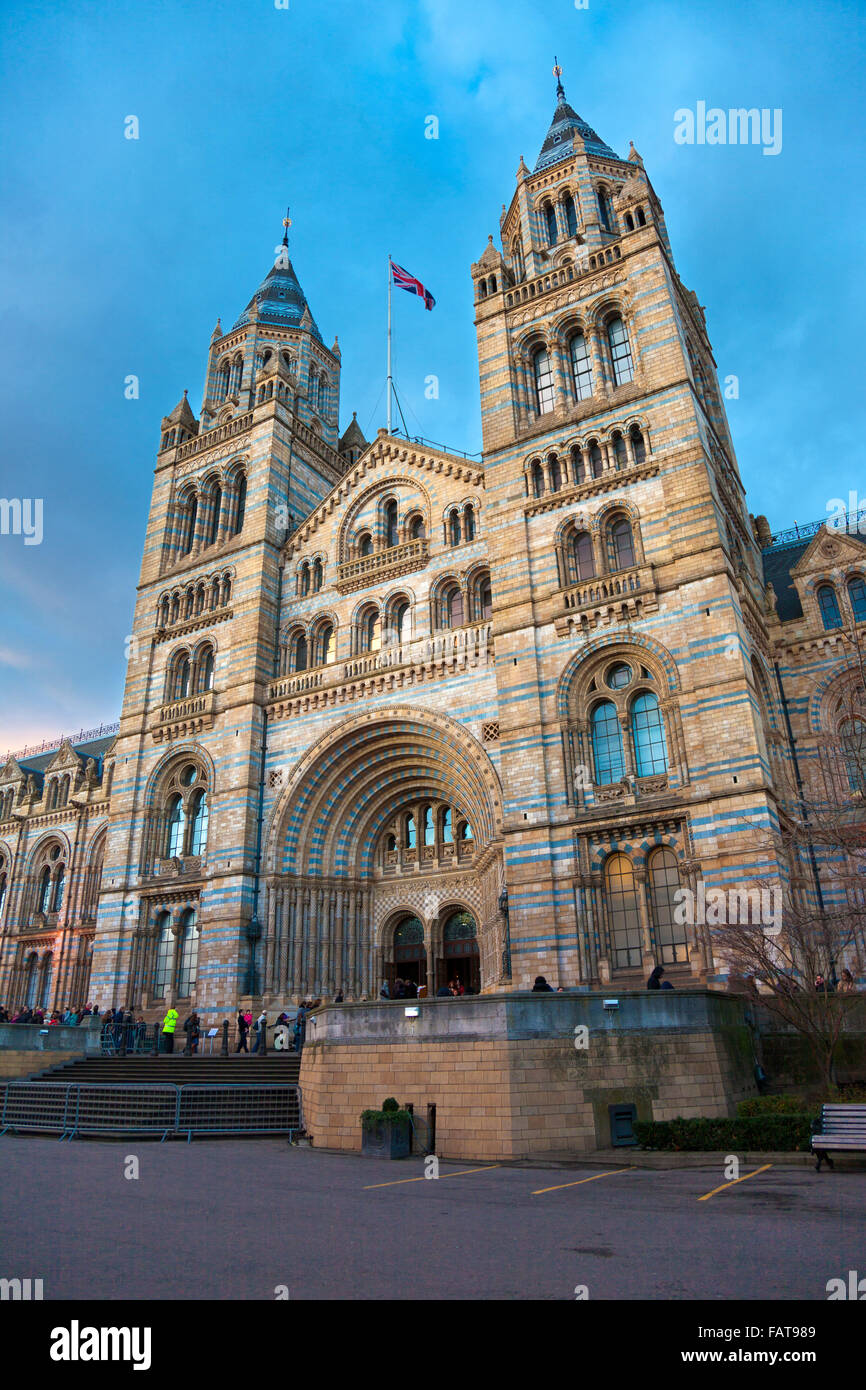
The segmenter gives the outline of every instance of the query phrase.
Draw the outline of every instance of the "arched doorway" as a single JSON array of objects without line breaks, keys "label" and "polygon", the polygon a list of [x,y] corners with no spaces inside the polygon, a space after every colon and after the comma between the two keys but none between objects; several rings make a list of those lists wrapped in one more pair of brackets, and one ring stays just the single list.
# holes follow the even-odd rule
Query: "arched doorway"
[{"label": "arched doorway", "polygon": [[424,942],[424,928],[422,923],[417,917],[406,915],[395,927],[393,935],[393,957],[387,968],[387,978],[391,986],[397,978],[411,981],[418,985],[427,985],[427,960]]},{"label": "arched doorway", "polygon": [[480,990],[480,959],[478,947],[476,922],[472,914],[465,910],[458,910],[451,913],[443,923],[442,944],[443,955],[437,963],[437,990],[443,985],[458,980],[466,990],[478,994]]}]

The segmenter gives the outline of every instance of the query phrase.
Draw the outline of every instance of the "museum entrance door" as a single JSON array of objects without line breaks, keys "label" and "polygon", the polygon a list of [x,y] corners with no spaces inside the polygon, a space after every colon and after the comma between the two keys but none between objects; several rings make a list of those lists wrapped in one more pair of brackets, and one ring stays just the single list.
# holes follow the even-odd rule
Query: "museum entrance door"
[{"label": "museum entrance door", "polygon": [[452,913],[444,923],[442,936],[443,954],[437,962],[436,990],[457,980],[467,992],[480,993],[480,960],[475,919],[468,911],[461,910]]},{"label": "museum entrance door", "polygon": [[411,981],[418,985],[427,985],[427,958],[424,943],[424,926],[417,917],[407,916],[400,921],[394,930],[392,959],[387,965],[386,976],[391,987],[397,978]]}]

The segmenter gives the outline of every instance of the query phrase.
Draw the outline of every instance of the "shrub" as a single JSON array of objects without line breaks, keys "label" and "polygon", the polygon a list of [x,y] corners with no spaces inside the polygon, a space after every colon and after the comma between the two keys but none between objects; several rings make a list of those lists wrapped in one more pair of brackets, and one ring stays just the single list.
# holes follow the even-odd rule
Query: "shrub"
[{"label": "shrub", "polygon": [[739,1118],[756,1117],[767,1115],[801,1115],[812,1112],[816,1108],[803,1097],[787,1094],[780,1095],[768,1095],[753,1097],[739,1102],[737,1106],[737,1114]]},{"label": "shrub", "polygon": [[392,1097],[388,1097],[383,1103],[382,1108],[383,1112],[397,1112],[400,1108],[396,1099]]},{"label": "shrub", "polygon": [[731,1118],[677,1118],[671,1121],[637,1122],[633,1125],[640,1147],[676,1151],[786,1151],[809,1152],[813,1116],[801,1114],[776,1114]]}]

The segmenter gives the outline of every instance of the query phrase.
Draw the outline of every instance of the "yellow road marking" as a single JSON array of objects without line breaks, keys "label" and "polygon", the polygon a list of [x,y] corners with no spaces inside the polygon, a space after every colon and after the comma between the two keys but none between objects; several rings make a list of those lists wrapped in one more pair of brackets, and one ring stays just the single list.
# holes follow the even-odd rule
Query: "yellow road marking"
[{"label": "yellow road marking", "polygon": [[[394,1181],[366,1186],[361,1190],[372,1190],[383,1187],[421,1181],[429,1181],[424,1174],[419,1177]],[[487,1171],[502,1166],[498,1164],[484,1166],[466,1170],[458,1170],[455,1172],[442,1174],[441,1177],[447,1178],[448,1177],[469,1174],[482,1171]]]},{"label": "yellow road marking", "polygon": [[741,1177],[723,1184],[697,1199],[701,1201],[706,1200],[729,1187],[743,1181],[771,1168],[773,1164],[766,1164]]},{"label": "yellow road marking", "polygon": [[629,1167],[613,1170],[572,1182],[534,1191],[530,1195],[542,1195],[546,1193],[571,1187],[621,1173],[627,1171],[631,1171],[635,1169],[637,1165],[629,1165]]}]

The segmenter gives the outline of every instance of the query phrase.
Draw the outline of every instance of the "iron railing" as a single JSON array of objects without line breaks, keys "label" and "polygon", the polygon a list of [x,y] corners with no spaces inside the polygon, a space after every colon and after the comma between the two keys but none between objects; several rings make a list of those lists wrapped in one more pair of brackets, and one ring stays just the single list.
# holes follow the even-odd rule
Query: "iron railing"
[{"label": "iron railing", "polygon": [[0,1114],[0,1137],[8,1132],[59,1132],[61,1140],[70,1140],[79,1135],[120,1134],[161,1135],[161,1143],[171,1136],[185,1136],[190,1143],[194,1134],[293,1134],[303,1130],[301,1087],[296,1084],[243,1085],[239,1084],[147,1082],[99,1083],[12,1080],[4,1084]]}]

